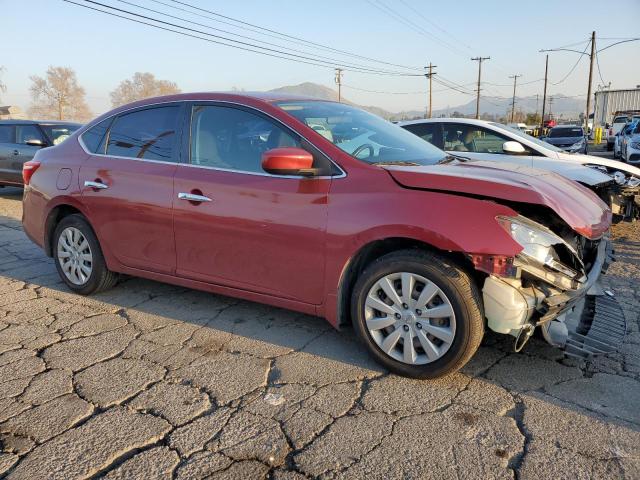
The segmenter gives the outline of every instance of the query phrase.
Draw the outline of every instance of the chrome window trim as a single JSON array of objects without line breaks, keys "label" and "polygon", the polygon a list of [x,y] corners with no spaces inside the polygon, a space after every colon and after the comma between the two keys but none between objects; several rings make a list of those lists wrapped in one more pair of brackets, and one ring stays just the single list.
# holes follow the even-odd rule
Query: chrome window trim
[{"label": "chrome window trim", "polygon": [[[183,162],[164,161],[158,160],[110,155],[90,152],[86,147],[82,139],[83,134],[98,123],[89,125],[83,131],[78,134],[78,142],[86,154],[93,156],[115,158],[165,164],[180,165],[196,168],[214,170],[277,178],[300,179],[336,179],[345,178],[347,175],[344,169],[325,154],[323,151],[316,147],[318,151],[334,165],[336,166],[341,173],[336,175],[308,177],[309,176],[275,175],[264,172],[264,173],[204,166]],[[266,112],[252,106],[226,100],[198,99],[191,99],[187,100],[171,100],[133,107],[118,112],[101,119],[99,123],[108,119],[134,110],[174,103],[194,103],[203,102],[215,104],[219,103],[237,106],[247,108],[255,111],[267,116],[279,124],[291,130],[311,145],[315,145],[293,127],[283,124],[283,122]]]}]

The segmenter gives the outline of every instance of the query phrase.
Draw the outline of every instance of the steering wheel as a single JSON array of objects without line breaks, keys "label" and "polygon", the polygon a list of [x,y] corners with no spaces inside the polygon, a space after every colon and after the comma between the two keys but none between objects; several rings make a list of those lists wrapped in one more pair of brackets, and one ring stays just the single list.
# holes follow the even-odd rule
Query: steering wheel
[{"label": "steering wheel", "polygon": [[374,147],[370,144],[363,144],[357,148],[352,152],[352,156],[357,157],[362,151],[367,150],[369,151],[369,155],[365,158],[370,158],[374,156],[375,155],[375,151]]}]

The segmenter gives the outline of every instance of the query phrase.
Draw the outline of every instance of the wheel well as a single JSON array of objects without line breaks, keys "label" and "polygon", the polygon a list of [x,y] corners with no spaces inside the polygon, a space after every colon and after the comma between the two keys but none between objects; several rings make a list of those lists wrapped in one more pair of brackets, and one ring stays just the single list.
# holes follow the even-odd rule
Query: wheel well
[{"label": "wheel well", "polygon": [[77,214],[81,214],[81,212],[75,207],[68,205],[59,205],[50,211],[45,224],[45,252],[50,258],[53,254],[52,238],[56,227],[62,219],[70,215]]},{"label": "wheel well", "polygon": [[398,237],[393,237],[372,242],[362,247],[350,261],[344,271],[341,278],[338,293],[338,323],[340,327],[351,323],[351,316],[350,301],[355,284],[359,276],[369,264],[382,256],[395,251],[411,249],[419,249],[434,252],[453,261],[465,269],[475,277],[478,272],[473,267],[468,258],[463,253],[445,251],[437,248],[427,243],[413,239]]}]

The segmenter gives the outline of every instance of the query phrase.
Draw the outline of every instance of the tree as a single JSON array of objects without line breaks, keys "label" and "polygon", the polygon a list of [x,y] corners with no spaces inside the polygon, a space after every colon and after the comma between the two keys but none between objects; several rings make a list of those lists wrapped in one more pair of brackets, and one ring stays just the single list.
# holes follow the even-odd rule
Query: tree
[{"label": "tree", "polygon": [[32,103],[29,109],[29,113],[32,118],[65,120],[86,121],[92,116],[85,99],[85,90],[78,83],[74,69],[66,67],[51,67],[46,71],[46,79],[35,75],[30,77],[32,84],[30,88]]},{"label": "tree", "polygon": [[153,74],[146,72],[136,72],[131,79],[124,80],[110,94],[113,107],[115,107],[135,101],[151,97],[179,93],[181,92],[176,83],[169,81],[156,79]]}]

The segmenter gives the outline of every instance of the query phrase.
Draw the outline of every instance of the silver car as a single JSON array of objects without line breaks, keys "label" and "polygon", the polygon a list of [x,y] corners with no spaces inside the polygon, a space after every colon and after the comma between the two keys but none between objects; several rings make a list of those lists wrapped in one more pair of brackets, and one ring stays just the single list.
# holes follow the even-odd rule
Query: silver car
[{"label": "silver car", "polygon": [[22,167],[25,162],[31,160],[39,149],[59,144],[82,125],[77,123],[55,121],[1,120],[0,125],[0,185],[22,186]]}]

